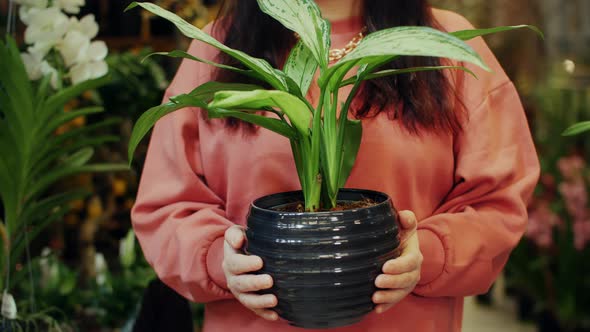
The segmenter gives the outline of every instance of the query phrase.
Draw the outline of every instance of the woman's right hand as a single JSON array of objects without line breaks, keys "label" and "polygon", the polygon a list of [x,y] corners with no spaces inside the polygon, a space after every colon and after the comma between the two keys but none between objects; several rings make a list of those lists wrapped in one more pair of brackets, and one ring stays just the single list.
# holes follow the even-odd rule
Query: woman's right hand
[{"label": "woman's right hand", "polygon": [[263,260],[258,256],[241,254],[241,250],[245,243],[246,239],[243,227],[237,226],[230,227],[225,233],[224,256],[222,266],[227,282],[228,287],[238,301],[247,308],[265,319],[272,321],[276,321],[278,317],[277,313],[268,309],[277,306],[277,299],[275,295],[269,294],[260,295],[255,293],[256,291],[271,288],[273,284],[271,276],[267,274],[262,275],[250,274],[259,270],[263,267]]}]

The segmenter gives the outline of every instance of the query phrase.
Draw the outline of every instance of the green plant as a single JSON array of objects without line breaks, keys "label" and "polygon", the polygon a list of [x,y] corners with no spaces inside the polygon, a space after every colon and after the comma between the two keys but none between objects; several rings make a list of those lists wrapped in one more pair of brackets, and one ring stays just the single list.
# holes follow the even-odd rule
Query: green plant
[{"label": "green plant", "polygon": [[[546,81],[538,82],[528,103],[534,112],[533,134],[541,165],[541,179],[529,208],[529,220],[525,236],[512,253],[506,267],[506,283],[518,296],[530,299],[535,303],[532,312],[522,313],[530,315],[551,315],[559,324],[562,331],[586,331],[590,326],[590,266],[584,264],[590,257],[590,223],[587,218],[589,209],[588,194],[590,169],[587,162],[590,151],[590,137],[583,135],[572,137],[561,136],[564,127],[588,117],[590,103],[589,92],[586,88],[577,86],[571,74],[556,65]],[[568,134],[576,134],[576,126]]]},{"label": "green plant", "polygon": [[145,109],[161,101],[163,91],[169,83],[165,73],[161,65],[153,59],[143,59],[152,51],[148,49],[140,49],[142,50],[109,54],[105,60],[110,68],[109,73],[112,78],[108,85],[101,86],[97,91],[100,97],[102,106],[109,111],[110,115],[116,114],[120,116],[128,117],[135,121]]},{"label": "green plant", "polygon": [[102,267],[97,266],[97,277],[90,287],[84,291],[83,302],[86,309],[95,313],[97,321],[101,327],[121,327],[125,321],[135,317],[142,296],[150,281],[156,278],[155,272],[143,257],[140,247],[136,245],[136,240],[134,232],[130,229],[125,238],[120,240],[118,261],[120,269],[113,269],[109,270],[106,266]]},{"label": "green plant", "polygon": [[[328,56],[330,46],[330,23],[322,17],[318,7],[313,0],[257,0],[261,10],[273,17],[298,35],[300,40],[291,51],[282,71],[274,68],[264,60],[252,57],[238,50],[231,49],[179,17],[151,3],[132,3],[129,8],[139,6],[174,23],[184,35],[210,45],[238,60],[247,70],[228,66],[197,58],[182,51],[175,51],[160,54],[198,61],[255,78],[271,86],[274,90],[267,90],[255,85],[209,82],[195,88],[192,92],[170,98],[169,102],[148,110],[136,123],[129,147],[130,161],[137,144],[160,117],[189,105],[207,110],[209,118],[234,117],[271,130],[290,139],[292,149],[305,201],[305,210],[310,211],[335,207],[338,192],[349,176],[359,149],[362,132],[361,121],[348,119],[349,108],[363,81],[375,78],[427,70],[458,69],[470,72],[466,68],[458,66],[421,67],[380,70],[382,66],[401,56],[423,56],[442,57],[472,63],[484,69],[488,69],[476,52],[463,41],[482,35],[524,27],[500,27],[492,29],[459,31],[449,34],[428,27],[399,27],[378,31],[367,35],[353,51],[330,67]],[[319,67],[319,77],[317,82],[321,92],[318,106],[312,105],[304,98]],[[339,110],[338,92],[341,88],[352,85],[351,91]],[[272,118],[256,114],[260,110],[275,113],[279,118]],[[356,74],[347,79],[354,69]]]},{"label": "green plant", "polygon": [[564,136],[572,136],[580,134],[586,132],[590,130],[590,121],[581,121],[568,127],[563,133]]},{"label": "green plant", "polygon": [[3,206],[1,246],[4,272],[0,282],[0,289],[9,290],[17,283],[11,283],[10,276],[14,274],[16,265],[25,253],[29,262],[28,244],[39,235],[42,230],[52,223],[58,221],[68,210],[70,201],[84,197],[87,193],[81,190],[74,190],[48,195],[49,189],[59,180],[77,173],[128,170],[128,166],[121,164],[89,164],[93,154],[93,147],[108,141],[119,140],[116,136],[94,135],[97,128],[108,124],[104,123],[72,130],[61,135],[53,134],[57,128],[76,118],[102,112],[101,107],[91,107],[65,112],[64,105],[84,92],[109,82],[107,77],[90,80],[56,91],[50,87],[51,75],[46,76],[38,82],[30,82],[16,43],[9,37],[5,42],[0,41],[0,93],[0,182],[0,197]]}]

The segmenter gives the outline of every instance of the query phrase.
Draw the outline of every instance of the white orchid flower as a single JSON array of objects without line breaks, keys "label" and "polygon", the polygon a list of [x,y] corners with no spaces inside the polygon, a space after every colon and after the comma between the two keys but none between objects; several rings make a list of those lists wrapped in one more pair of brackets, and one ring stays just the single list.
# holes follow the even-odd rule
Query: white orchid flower
[{"label": "white orchid flower", "polygon": [[69,31],[62,40],[57,47],[63,58],[66,67],[70,67],[76,64],[84,62],[86,58],[89,51],[90,45],[90,39],[85,35],[79,31],[75,30],[73,31]]},{"label": "white orchid flower", "polygon": [[20,6],[19,11],[19,16],[21,20],[25,25],[29,25],[31,22],[31,20],[35,13],[41,10],[41,8],[24,6]]},{"label": "white orchid flower", "polygon": [[3,317],[4,317],[11,320],[16,319],[17,315],[17,309],[15,301],[12,295],[5,290],[4,291],[2,297],[1,310],[0,310]]},{"label": "white orchid flower", "polygon": [[39,41],[26,49],[29,53],[37,55],[41,57],[45,57],[50,50],[55,46],[55,42],[53,41]]},{"label": "white orchid flower", "polygon": [[[63,13],[76,14],[80,12],[80,7],[85,6],[85,0],[16,0],[21,6],[19,13],[20,18],[27,27],[25,31],[25,42],[28,46],[27,52],[21,55],[30,79],[37,80],[44,76],[50,76],[51,86],[56,89],[61,87],[63,77],[69,77],[72,84],[76,84],[106,75],[108,71],[108,66],[104,60],[108,53],[108,49],[105,43],[101,41],[90,41],[98,35],[99,27],[93,14],[86,15],[80,19],[76,17],[69,17]],[[59,71],[52,66],[57,64],[43,59],[54,50],[58,51],[63,61],[56,62],[60,67]]]},{"label": "white orchid flower", "polygon": [[48,0],[16,0],[14,1],[23,7],[20,8],[25,7],[45,8],[46,8],[48,4]]},{"label": "white orchid flower", "polygon": [[21,53],[21,57],[25,66],[29,79],[34,81],[40,79],[41,77],[50,75],[51,77],[50,83],[53,88],[57,90],[59,76],[57,70],[53,67],[45,60],[43,60],[43,56],[35,53]]},{"label": "white orchid flower", "polygon": [[106,281],[106,273],[108,269],[104,255],[101,253],[96,253],[95,256],[95,265],[96,281],[98,285],[103,285]]},{"label": "white orchid flower", "polygon": [[46,61],[43,61],[40,68],[43,76],[50,76],[50,83],[53,88],[56,89],[59,87],[59,76],[57,70],[53,67]]},{"label": "white orchid flower", "polygon": [[86,58],[89,61],[101,61],[105,59],[108,54],[108,49],[106,43],[103,41],[94,41],[89,46]]},{"label": "white orchid flower", "polygon": [[96,22],[94,14],[88,14],[79,20],[75,17],[70,17],[70,24],[68,30],[71,31],[78,31],[85,35],[90,39],[94,38],[98,34],[99,28],[98,24]]},{"label": "white orchid flower", "polygon": [[80,7],[84,6],[85,4],[85,0],[54,0],[53,5],[54,6],[61,9],[65,12],[71,14],[78,14],[80,11]]},{"label": "white orchid flower", "polygon": [[66,34],[69,24],[68,17],[57,8],[53,7],[49,8],[43,9],[34,12],[28,19],[30,23],[25,32],[25,42],[28,44],[34,44],[38,42],[43,42],[55,45]]},{"label": "white orchid flower", "polygon": [[73,85],[80,83],[84,81],[101,77],[108,73],[108,66],[105,61],[94,61],[75,65],[71,68],[70,75],[71,80]]},{"label": "white orchid flower", "polygon": [[38,54],[32,53],[34,54],[28,53],[21,53],[21,57],[25,66],[29,79],[34,81],[40,79],[43,75],[41,69],[41,65],[43,60],[43,56],[39,56]]}]

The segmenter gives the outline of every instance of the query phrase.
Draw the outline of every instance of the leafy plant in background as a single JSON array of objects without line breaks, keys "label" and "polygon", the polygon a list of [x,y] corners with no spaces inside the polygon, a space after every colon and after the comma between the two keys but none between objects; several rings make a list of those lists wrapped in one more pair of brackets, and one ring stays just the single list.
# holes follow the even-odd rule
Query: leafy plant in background
[{"label": "leafy plant in background", "polygon": [[88,290],[84,291],[84,301],[85,311],[95,316],[100,327],[110,327],[117,328],[122,326],[127,320],[133,320],[138,308],[143,293],[150,281],[156,278],[155,272],[142,256],[141,249],[137,246],[134,233],[131,229],[120,242],[118,269],[109,270],[104,261],[101,254],[97,255],[96,265],[97,274],[95,284]]},{"label": "leafy plant in background", "polygon": [[[245,69],[218,64],[178,51],[163,54],[202,62],[252,77],[270,86],[272,91],[253,85],[209,82],[195,88],[192,92],[171,98],[169,102],[151,109],[136,123],[129,148],[130,161],[137,144],[158,119],[171,112],[190,106],[202,108],[207,111],[210,118],[234,117],[257,125],[289,138],[305,202],[305,211],[335,208],[338,192],[348,179],[359,149],[362,132],[361,121],[348,119],[348,112],[353,99],[364,81],[375,78],[427,70],[454,69],[469,71],[465,67],[449,66],[403,68],[388,70],[379,70],[382,66],[401,56],[426,56],[443,57],[472,63],[486,69],[487,67],[473,49],[462,42],[481,35],[523,27],[502,27],[493,29],[460,31],[449,34],[427,27],[398,27],[375,32],[366,36],[354,50],[333,65],[329,66],[330,34],[330,23],[321,17],[320,10],[313,0],[283,1],[257,0],[262,10],[299,35],[299,41],[292,50],[282,70],[274,68],[264,60],[252,57],[238,50],[231,49],[174,14],[151,3],[132,3],[129,8],[139,6],[174,23],[185,36],[204,42],[233,57],[243,65]],[[321,91],[318,106],[311,105],[305,97],[318,68],[319,76],[317,83]],[[338,98],[340,89],[353,86],[343,104]],[[260,110],[274,113],[276,118],[255,114]]]},{"label": "leafy plant in background", "polygon": [[572,136],[581,134],[590,130],[590,121],[582,121],[573,125],[566,129],[563,133],[564,136]]},{"label": "leafy plant in background", "polygon": [[145,58],[151,52],[150,48],[119,53],[111,54],[105,59],[110,71],[111,80],[108,85],[103,86],[97,89],[101,104],[104,108],[109,110],[109,114],[127,117],[134,121],[148,108],[161,101],[162,93],[169,83],[161,64],[156,61],[152,58]]},{"label": "leafy plant in background", "polygon": [[[590,257],[590,211],[588,203],[588,177],[590,169],[579,155],[562,156],[557,163],[557,170],[545,172],[538,188],[538,194],[529,211],[529,222],[523,246],[513,254],[517,264],[524,264],[526,271],[521,267],[511,276],[521,289],[527,291],[535,300],[537,313],[549,315],[563,331],[573,331],[577,328],[590,329],[590,315],[588,314],[590,306],[590,285],[588,281],[590,269],[585,263]],[[513,267],[510,271],[516,271]]]},{"label": "leafy plant in background", "polygon": [[549,81],[540,85],[533,98],[536,104],[533,132],[541,160],[542,172],[529,213],[529,224],[524,238],[512,254],[506,266],[507,284],[511,289],[515,290],[523,303],[530,300],[533,304],[532,311],[522,315],[539,320],[540,331],[586,331],[590,329],[590,278],[590,267],[586,263],[590,257],[590,207],[588,200],[588,187],[590,179],[590,168],[582,156],[587,156],[590,151],[590,142],[585,136],[565,137],[560,136],[565,126],[588,116],[590,98],[586,89],[579,89],[572,85],[567,73],[560,71],[551,72]]},{"label": "leafy plant in background", "polygon": [[[36,291],[36,299],[39,306],[44,308],[46,315],[51,317],[60,322],[60,326],[83,331],[101,328],[120,328],[126,321],[132,322],[137,311],[141,297],[149,282],[156,277],[152,269],[142,256],[140,248],[136,244],[134,233],[130,230],[120,242],[118,262],[112,262],[111,268],[107,264],[105,258],[102,253],[97,253],[94,258],[95,270],[95,275],[88,285],[82,285],[78,272],[63,263],[55,252],[45,248],[40,257],[35,258],[31,264],[32,270],[38,277],[33,285],[26,283],[19,283],[22,293],[30,293],[33,286]],[[30,307],[29,301],[25,299],[21,302],[21,307]]]},{"label": "leafy plant in background", "polygon": [[[83,172],[101,172],[129,169],[125,164],[90,164],[93,154],[93,148],[105,142],[119,139],[115,136],[95,135],[96,128],[107,125],[103,123],[92,127],[80,128],[55,136],[56,129],[74,119],[102,112],[101,107],[91,107],[65,112],[63,106],[87,90],[94,89],[108,82],[103,58],[106,54],[106,46],[100,42],[90,42],[91,36],[96,35],[94,18],[89,15],[81,20],[66,15],[61,12],[76,13],[84,1],[22,1],[20,12],[21,18],[28,26],[25,32],[25,41],[29,44],[28,51],[21,55],[15,42],[9,37],[0,42],[0,114],[0,186],[3,213],[0,225],[2,235],[2,276],[0,286],[4,291],[3,301],[10,310],[3,311],[2,323],[4,327],[22,328],[34,323],[31,319],[43,320],[36,307],[35,294],[31,288],[29,305],[19,315],[13,305],[14,301],[8,292],[15,287],[17,281],[25,278],[22,274],[27,273],[30,284],[34,284],[32,266],[23,263],[23,257],[26,253],[26,262],[30,262],[29,244],[45,228],[52,223],[59,221],[68,210],[71,201],[84,197],[87,193],[81,190],[73,190],[51,195],[47,192],[53,184],[66,177]],[[17,263],[25,265],[24,269],[16,270]]]},{"label": "leafy plant in background", "polygon": [[[57,259],[68,250],[51,253],[47,259],[34,258],[32,265],[33,275],[37,276],[32,287],[26,281],[26,270],[21,271],[11,284],[17,285],[20,312],[30,312],[31,301],[24,295],[34,293],[38,308],[44,308],[46,314],[59,322],[83,331],[101,328],[119,328],[132,318],[148,281],[156,277],[136,246],[132,251],[137,256],[132,264],[111,262],[111,252],[99,253],[90,258],[96,272],[85,282],[85,274],[79,270],[81,260],[76,268]],[[105,59],[110,69],[108,83],[84,95],[82,104],[97,103],[110,112],[96,113],[84,121],[73,121],[62,127],[56,132],[64,133],[87,126],[95,129],[82,132],[77,138],[91,139],[123,135],[123,141],[129,138],[131,125],[145,108],[161,101],[162,93],[167,84],[162,67],[152,58],[142,60],[151,51],[141,50],[111,54]],[[128,225],[130,203],[135,196],[133,172],[121,172],[115,176],[108,173],[93,173],[68,178],[67,184],[60,183],[61,190],[85,188],[86,192],[95,194],[92,200],[79,200],[80,204],[71,204],[60,219],[70,224],[73,216],[78,223],[81,216],[88,218],[99,218],[103,215],[111,213],[102,208],[97,208],[96,203],[99,198],[101,202],[117,201],[117,207],[109,220],[118,225],[117,233]],[[108,162],[121,161],[126,152],[126,144],[101,144],[93,157],[95,161]],[[75,278],[72,293],[66,285],[72,277]],[[50,280],[64,281],[56,284],[48,280],[46,270],[52,271]],[[40,262],[49,261],[49,269],[39,267]],[[136,158],[135,169],[141,169],[141,158]],[[133,234],[128,233],[125,241],[128,245]],[[79,233],[81,226],[77,224],[73,229]],[[113,257],[125,257],[128,261],[130,256],[121,254]],[[68,103],[68,108],[79,103]],[[114,121],[114,116],[123,121]],[[102,190],[104,186],[111,190]],[[102,232],[106,228],[101,224]]]},{"label": "leafy plant in background", "polygon": [[[59,258],[57,254],[48,248],[44,248],[40,256],[33,259],[29,264],[32,271],[35,276],[34,283],[20,282],[16,284],[17,290],[20,294],[28,294],[35,293],[36,306],[42,309],[46,316],[51,317],[63,330],[69,330],[73,328],[73,323],[69,315],[76,310],[76,306],[81,302],[81,298],[80,293],[75,291],[77,286],[78,278],[78,273],[73,269],[64,264]],[[32,304],[28,298],[24,298],[18,303],[21,310],[27,312],[32,312]]]}]

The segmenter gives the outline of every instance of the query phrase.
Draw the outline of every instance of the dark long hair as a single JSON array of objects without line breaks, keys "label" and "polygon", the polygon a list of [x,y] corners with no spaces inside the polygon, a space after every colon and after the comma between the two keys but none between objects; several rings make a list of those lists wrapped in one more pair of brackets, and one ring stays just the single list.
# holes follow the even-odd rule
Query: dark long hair
[{"label": "dark long hair", "polygon": [[[457,134],[461,129],[461,112],[455,109],[455,95],[447,77],[441,71],[429,71],[388,77],[365,82],[359,92],[360,102],[356,102],[351,110],[356,118],[373,117],[385,110],[390,118],[399,120],[405,128],[414,133],[424,130]],[[263,13],[259,8],[256,0],[223,0],[220,18],[214,29],[222,29],[226,45],[266,60],[276,68],[281,66],[289,49],[296,41],[293,33],[271,17]],[[375,31],[396,26],[426,26],[439,28],[427,0],[363,0],[363,16],[368,33]],[[403,68],[419,66],[436,66],[442,64],[440,59],[428,57],[400,57],[383,68]],[[219,70],[215,78],[220,81],[247,82],[248,79],[232,72]],[[219,61],[225,64],[240,66],[237,62],[228,56],[221,53]],[[226,125],[233,129],[243,124],[235,119],[228,119]]]}]

